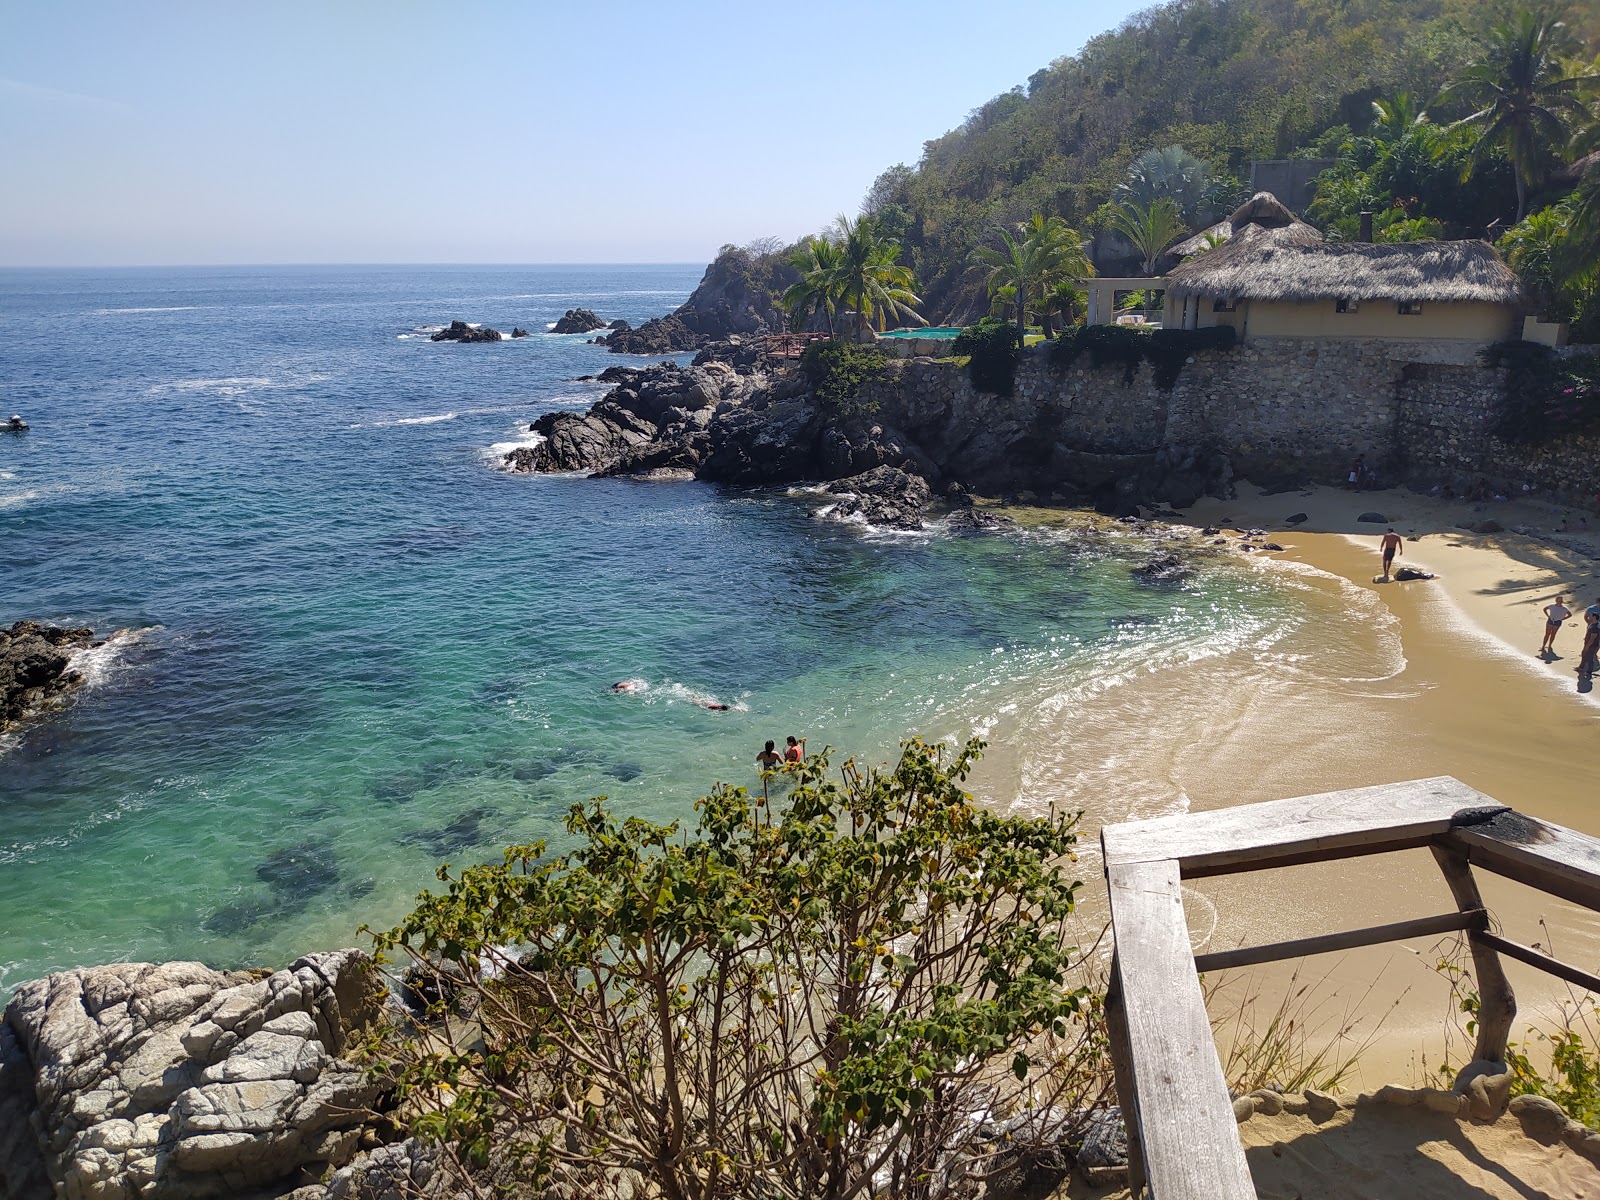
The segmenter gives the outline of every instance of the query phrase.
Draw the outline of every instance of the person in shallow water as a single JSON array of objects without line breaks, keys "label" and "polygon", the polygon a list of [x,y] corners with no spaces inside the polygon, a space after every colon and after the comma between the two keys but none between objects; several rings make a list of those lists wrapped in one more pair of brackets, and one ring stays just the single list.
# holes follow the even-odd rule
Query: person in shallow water
[{"label": "person in shallow water", "polygon": [[1389,527],[1380,540],[1380,546],[1383,562],[1383,575],[1386,580],[1390,577],[1392,564],[1397,553],[1403,553],[1403,538],[1394,531],[1393,527]]},{"label": "person in shallow water", "polygon": [[782,756],[776,752],[774,740],[767,740],[763,750],[758,754],[756,759],[759,769],[763,771],[777,769],[782,761]]},{"label": "person in shallow water", "polygon": [[1580,677],[1589,679],[1600,667],[1600,612],[1596,612],[1596,607],[1600,607],[1600,602],[1595,606],[1585,611],[1586,630],[1579,664],[1576,670]]},{"label": "person in shallow water", "polygon": [[800,763],[804,756],[805,739],[797,739],[792,734],[786,738],[786,749],[784,753],[784,760],[788,763]]}]

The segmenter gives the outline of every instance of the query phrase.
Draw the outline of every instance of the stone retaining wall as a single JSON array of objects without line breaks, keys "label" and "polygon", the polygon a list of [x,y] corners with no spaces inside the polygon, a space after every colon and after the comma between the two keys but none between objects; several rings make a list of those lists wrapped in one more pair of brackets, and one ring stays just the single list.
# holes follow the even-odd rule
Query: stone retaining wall
[{"label": "stone retaining wall", "polygon": [[[949,360],[916,359],[898,365],[892,378],[863,392],[888,422],[903,431],[951,476],[970,486],[1050,492],[1094,491],[1196,449],[1227,456],[1234,473],[1265,485],[1307,481],[1342,482],[1357,454],[1384,479],[1424,487],[1488,477],[1493,484],[1520,489],[1521,484],[1587,503],[1600,491],[1600,438],[1578,439],[1537,448],[1508,445],[1492,435],[1501,410],[1504,371],[1479,365],[1475,348],[1462,344],[1257,338],[1234,350],[1203,352],[1185,366],[1171,392],[1158,388],[1146,363],[1126,383],[1121,365],[1091,369],[1084,358],[1065,371],[1049,361],[1047,346],[1031,349],[1018,368],[1014,397],[1004,399],[975,392],[964,369]],[[1182,503],[1187,483],[1168,498]]]}]

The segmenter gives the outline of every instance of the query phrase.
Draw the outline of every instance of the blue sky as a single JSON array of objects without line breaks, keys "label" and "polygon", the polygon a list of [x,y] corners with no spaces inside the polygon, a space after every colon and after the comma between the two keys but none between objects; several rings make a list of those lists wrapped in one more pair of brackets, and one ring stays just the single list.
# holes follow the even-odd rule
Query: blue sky
[{"label": "blue sky", "polygon": [[327,262],[704,262],[721,244],[771,234],[793,239],[856,207],[881,168],[918,157],[922,143],[959,123],[971,109],[1141,8],[1148,0],[876,3],[738,4],[729,3],[445,4],[390,0],[252,3],[0,0],[0,133],[6,183],[0,189],[0,265],[57,265]]}]

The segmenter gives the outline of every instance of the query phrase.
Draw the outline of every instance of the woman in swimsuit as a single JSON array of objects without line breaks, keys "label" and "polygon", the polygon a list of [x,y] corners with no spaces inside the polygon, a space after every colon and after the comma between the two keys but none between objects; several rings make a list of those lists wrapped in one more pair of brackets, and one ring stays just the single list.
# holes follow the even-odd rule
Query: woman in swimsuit
[{"label": "woman in swimsuit", "polygon": [[1564,603],[1564,596],[1558,595],[1552,604],[1545,607],[1543,611],[1547,621],[1540,654],[1553,653],[1553,642],[1564,621],[1572,616],[1572,612]]},{"label": "woman in swimsuit", "polygon": [[802,761],[804,754],[804,740],[798,740],[790,734],[787,739],[787,743],[784,755],[786,763],[798,763]]},{"label": "woman in swimsuit", "polygon": [[778,769],[783,759],[776,751],[774,741],[768,740],[765,744],[764,750],[757,755],[758,770],[764,771]]}]

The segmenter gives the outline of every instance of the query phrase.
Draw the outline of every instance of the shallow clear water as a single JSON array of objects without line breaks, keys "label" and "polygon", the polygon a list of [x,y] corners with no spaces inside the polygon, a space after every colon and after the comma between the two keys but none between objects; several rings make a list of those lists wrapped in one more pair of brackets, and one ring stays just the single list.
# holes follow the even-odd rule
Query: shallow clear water
[{"label": "shallow clear water", "polygon": [[[1140,546],[1125,535],[889,536],[808,519],[816,499],[801,493],[502,474],[488,448],[518,441],[539,412],[591,403],[604,389],[570,379],[619,361],[600,348],[541,332],[568,307],[639,321],[675,307],[698,280],[699,267],[316,268],[0,272],[0,409],[26,414],[33,431],[0,439],[0,617],[143,631],[88,665],[94,682],[63,716],[0,743],[0,993],[49,969],[95,961],[197,957],[224,964],[276,962],[317,946],[351,943],[357,923],[393,921],[441,860],[482,861],[510,842],[555,836],[568,804],[603,792],[628,812],[679,818],[716,778],[749,783],[761,741],[793,733],[846,752],[885,757],[904,733],[955,737],[1068,711],[1116,742],[1119,723],[1186,719],[1120,684],[1173,661],[1246,654],[1273,670],[1272,647],[1329,606],[1246,564],[1211,567],[1180,592],[1142,587],[1128,573]],[[1018,776],[1034,797],[1068,801],[1115,769],[1113,754],[1080,771],[1047,752]],[[433,344],[418,330],[456,318],[536,331],[532,338],[486,345]],[[649,690],[616,696],[610,683],[643,679]]]}]

